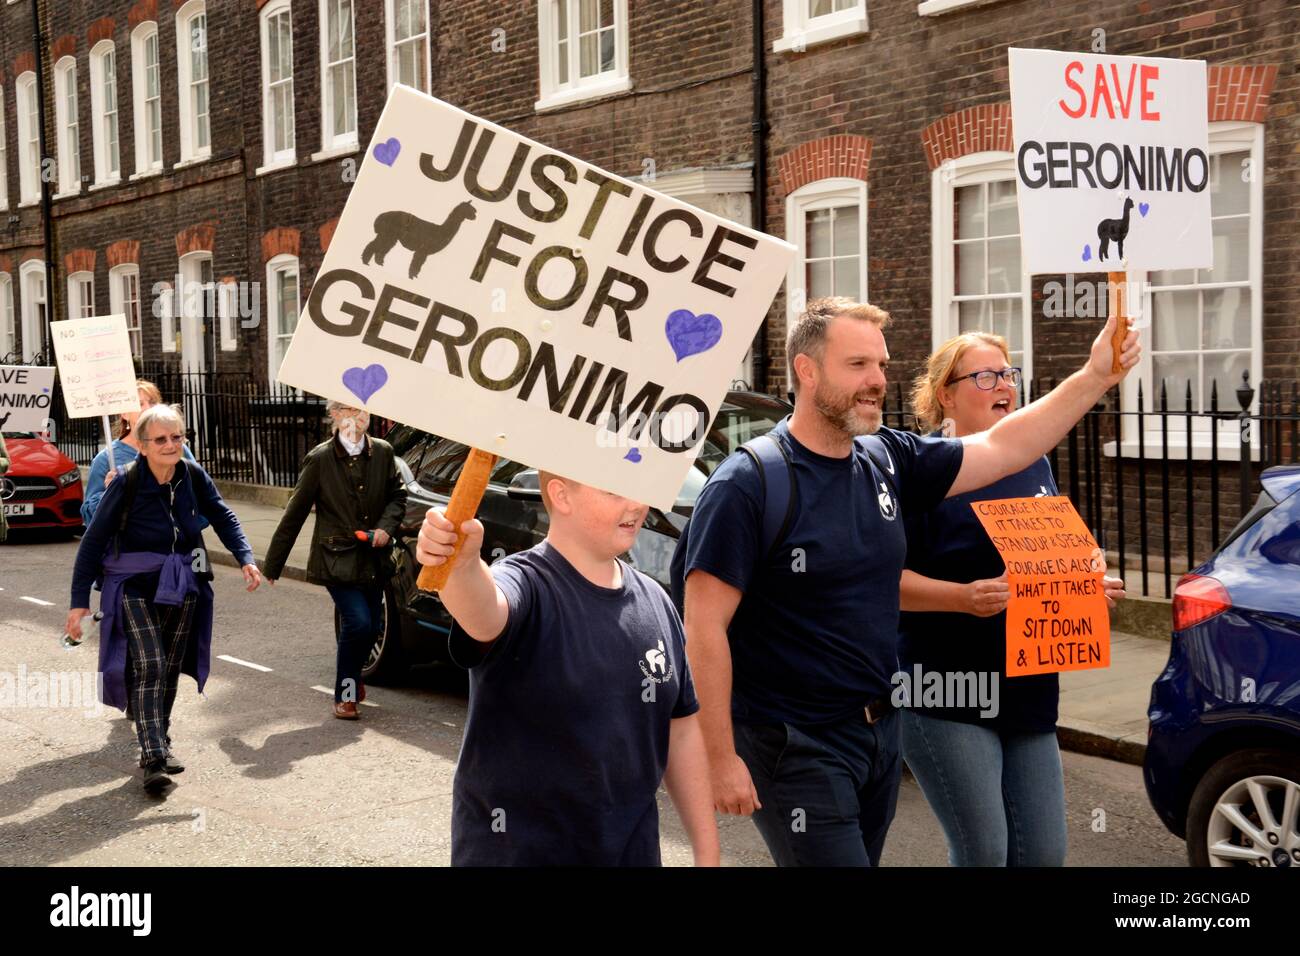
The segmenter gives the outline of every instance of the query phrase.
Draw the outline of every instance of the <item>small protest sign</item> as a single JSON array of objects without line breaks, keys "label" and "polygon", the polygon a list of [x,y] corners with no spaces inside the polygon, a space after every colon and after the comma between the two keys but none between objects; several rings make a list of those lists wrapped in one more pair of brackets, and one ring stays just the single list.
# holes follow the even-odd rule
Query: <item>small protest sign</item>
[{"label": "small protest sign", "polygon": [[1102,586],[1104,559],[1100,548],[1069,500],[1061,495],[972,502],[972,507],[1004,562],[1011,594],[1006,612],[1006,675],[1012,676],[1109,667],[1109,616]]},{"label": "small protest sign", "polygon": [[46,430],[50,418],[55,376],[55,367],[0,365],[0,432],[38,432]]},{"label": "small protest sign", "polygon": [[278,380],[489,452],[664,508],[671,507],[745,352],[750,346],[796,251],[787,243],[731,223],[512,132],[400,84],[387,102],[278,375]]},{"label": "small protest sign", "polygon": [[1008,55],[1022,255],[1029,274],[1205,268],[1212,267],[1206,62],[1011,48]]},{"label": "small protest sign", "polygon": [[68,415],[73,418],[104,416],[141,409],[136,384],[137,378],[124,314],[51,322],[51,328],[60,382]]}]

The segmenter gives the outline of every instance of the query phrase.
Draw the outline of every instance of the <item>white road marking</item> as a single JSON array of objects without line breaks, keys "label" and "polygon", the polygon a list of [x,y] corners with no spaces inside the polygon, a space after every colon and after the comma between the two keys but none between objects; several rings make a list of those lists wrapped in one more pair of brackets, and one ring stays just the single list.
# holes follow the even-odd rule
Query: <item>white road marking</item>
[{"label": "white road marking", "polygon": [[42,606],[54,606],[54,602],[47,601],[33,597],[24,595],[19,598],[25,601]]},{"label": "white road marking", "polygon": [[272,672],[271,668],[247,661],[228,655],[218,655],[218,659],[250,668],[262,672]]},{"label": "white road marking", "polygon": [[[312,685],[311,689],[333,696],[334,692],[333,688],[326,687],[319,685]],[[380,706],[375,703],[368,700],[360,702],[362,706],[368,706],[375,707]]]}]

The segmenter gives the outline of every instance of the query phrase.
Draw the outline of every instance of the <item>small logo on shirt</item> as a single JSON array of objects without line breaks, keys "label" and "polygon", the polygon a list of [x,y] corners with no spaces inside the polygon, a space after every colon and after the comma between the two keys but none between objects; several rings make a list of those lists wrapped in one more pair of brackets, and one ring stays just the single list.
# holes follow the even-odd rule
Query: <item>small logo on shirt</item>
[{"label": "small logo on shirt", "polygon": [[643,659],[637,663],[645,676],[656,683],[665,683],[671,680],[673,676],[673,666],[666,656],[664,641],[658,640],[657,647],[646,651]]},{"label": "small logo on shirt", "polygon": [[878,496],[878,502],[882,516],[887,520],[893,521],[896,516],[896,505],[892,496],[889,491],[885,482],[881,480],[880,485],[881,490]]},{"label": "small logo on shirt", "polygon": [[1046,489],[1045,485],[1040,485],[1040,492],[1033,497],[1044,497],[1051,496],[1049,491]]}]

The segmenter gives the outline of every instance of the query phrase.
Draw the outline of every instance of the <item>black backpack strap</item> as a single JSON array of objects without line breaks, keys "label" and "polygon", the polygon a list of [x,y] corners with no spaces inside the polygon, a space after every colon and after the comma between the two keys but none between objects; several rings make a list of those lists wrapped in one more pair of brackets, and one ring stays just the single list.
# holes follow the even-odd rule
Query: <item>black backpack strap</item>
[{"label": "black backpack strap", "polygon": [[740,445],[740,449],[753,460],[758,470],[763,498],[762,531],[760,553],[765,557],[770,557],[789,532],[797,513],[797,488],[790,454],[783,443],[770,433]]},{"label": "black backpack strap", "polygon": [[139,458],[124,465],[122,474],[118,480],[125,481],[123,500],[116,533],[114,539],[115,553],[120,555],[120,537],[126,530],[129,520],[131,509],[137,493],[140,479],[139,468]]}]

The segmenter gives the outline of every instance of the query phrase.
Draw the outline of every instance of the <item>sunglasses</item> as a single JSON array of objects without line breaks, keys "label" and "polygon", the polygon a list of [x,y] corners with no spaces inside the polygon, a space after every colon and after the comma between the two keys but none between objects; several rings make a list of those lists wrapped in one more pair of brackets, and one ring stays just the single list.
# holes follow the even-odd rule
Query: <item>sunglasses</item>
[{"label": "sunglasses", "polygon": [[187,440],[184,435],[176,435],[152,437],[147,440],[152,443],[156,448],[163,448],[170,444],[184,445]]}]

